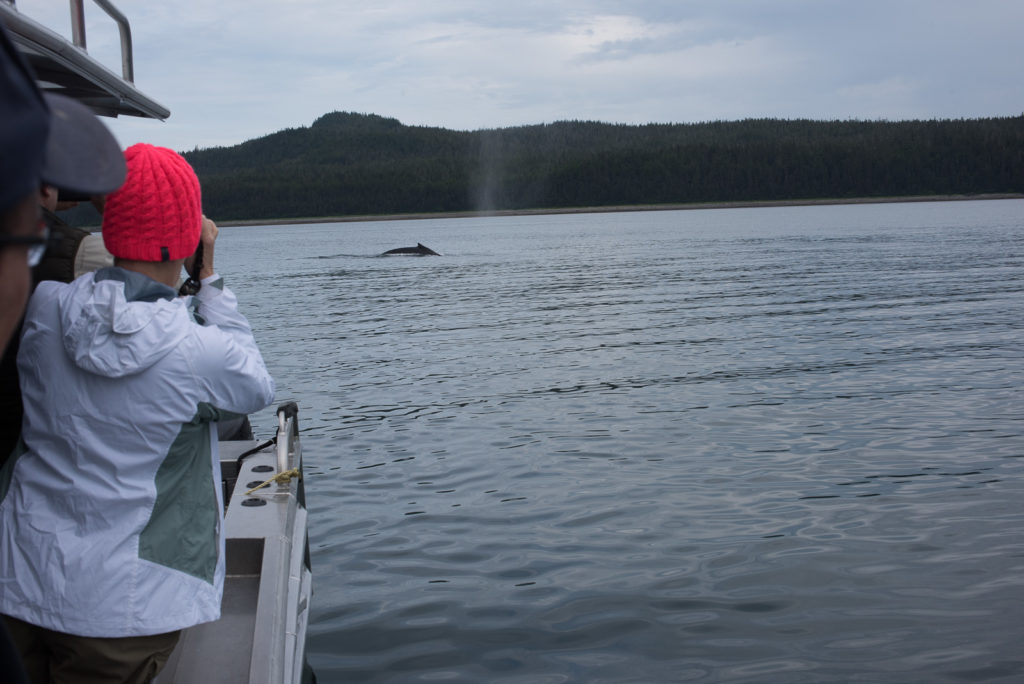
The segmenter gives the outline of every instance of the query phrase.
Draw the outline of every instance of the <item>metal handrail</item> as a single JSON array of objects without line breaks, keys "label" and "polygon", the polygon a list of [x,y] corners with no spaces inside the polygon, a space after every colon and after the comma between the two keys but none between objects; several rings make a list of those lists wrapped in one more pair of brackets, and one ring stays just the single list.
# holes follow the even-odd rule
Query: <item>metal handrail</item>
[{"label": "metal handrail", "polygon": [[[91,0],[118,25],[121,47],[122,77],[130,83],[134,83],[133,51],[130,24],[126,16],[122,13],[108,0]],[[84,0],[69,0],[71,19],[72,41],[75,46],[87,52],[87,46],[85,22]],[[3,0],[12,7],[16,7],[16,0]]]},{"label": "metal handrail", "polygon": [[[131,31],[127,18],[108,0],[93,0],[91,1],[107,14],[118,25],[121,47],[122,75],[127,82],[134,83],[133,54]],[[85,24],[84,0],[70,0],[70,5],[73,45],[87,51]]]},{"label": "metal handrail", "polygon": [[277,473],[283,473],[290,469],[289,456],[298,442],[298,431],[297,416],[298,408],[295,402],[288,402],[279,406],[277,410],[278,423],[277,442]]},{"label": "metal handrail", "polygon": [[90,107],[99,115],[116,117],[123,114],[165,120],[170,114],[169,110],[139,91],[134,84],[133,52],[131,31],[127,19],[107,0],[91,0],[118,24],[121,40],[122,76],[109,69],[87,53],[86,44],[83,0],[69,0],[74,41],[19,13],[13,0],[0,0],[0,18],[11,37],[40,77],[41,86],[49,91],[67,95]]}]

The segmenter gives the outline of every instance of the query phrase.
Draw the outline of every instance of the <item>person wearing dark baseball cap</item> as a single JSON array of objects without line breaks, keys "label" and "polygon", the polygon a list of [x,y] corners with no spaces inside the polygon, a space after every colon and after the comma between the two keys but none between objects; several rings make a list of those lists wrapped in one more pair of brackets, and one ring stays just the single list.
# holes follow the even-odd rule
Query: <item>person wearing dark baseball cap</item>
[{"label": "person wearing dark baseball cap", "polygon": [[[23,314],[31,285],[30,269],[42,256],[47,246],[47,229],[41,218],[39,202],[40,188],[44,183],[65,191],[91,195],[106,194],[119,188],[124,182],[126,167],[116,140],[90,110],[67,98],[56,95],[42,96],[29,67],[15,48],[4,27],[0,24],[0,354],[7,345]],[[0,624],[0,667],[7,682],[18,683],[28,681],[19,657],[4,626]]]},{"label": "person wearing dark baseball cap", "polygon": [[124,183],[126,168],[123,155],[115,139],[91,110],[69,98],[54,94],[43,95],[37,86],[31,70],[18,52],[4,29],[0,25],[0,350],[6,346],[23,312],[30,287],[30,268],[40,259],[46,248],[48,233],[39,210],[39,189],[43,184],[78,195],[104,195],[117,189]]}]

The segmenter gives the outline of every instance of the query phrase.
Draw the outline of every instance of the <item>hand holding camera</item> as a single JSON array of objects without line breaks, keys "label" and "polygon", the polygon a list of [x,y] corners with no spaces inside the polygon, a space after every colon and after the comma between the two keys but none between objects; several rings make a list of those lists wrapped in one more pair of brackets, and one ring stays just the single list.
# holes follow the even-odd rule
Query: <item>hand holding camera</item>
[{"label": "hand holding camera", "polygon": [[184,267],[189,276],[187,280],[182,286],[179,294],[186,295],[194,294],[199,291],[203,279],[215,274],[214,264],[213,260],[215,243],[219,230],[214,222],[203,215],[200,241],[195,253],[185,259]]}]

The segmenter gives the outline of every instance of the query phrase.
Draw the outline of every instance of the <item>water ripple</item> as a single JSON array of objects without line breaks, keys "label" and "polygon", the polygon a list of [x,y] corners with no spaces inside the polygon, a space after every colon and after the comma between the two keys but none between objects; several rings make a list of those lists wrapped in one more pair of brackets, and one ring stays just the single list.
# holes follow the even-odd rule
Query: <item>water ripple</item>
[{"label": "water ripple", "polygon": [[[222,271],[240,298],[283,396],[301,404],[315,586],[308,652],[320,682],[677,682],[1019,681],[1024,674],[1018,604],[1024,588],[1024,343],[1024,202],[1011,201],[475,219],[224,229]],[[442,259],[369,259],[397,243],[437,245]]]}]

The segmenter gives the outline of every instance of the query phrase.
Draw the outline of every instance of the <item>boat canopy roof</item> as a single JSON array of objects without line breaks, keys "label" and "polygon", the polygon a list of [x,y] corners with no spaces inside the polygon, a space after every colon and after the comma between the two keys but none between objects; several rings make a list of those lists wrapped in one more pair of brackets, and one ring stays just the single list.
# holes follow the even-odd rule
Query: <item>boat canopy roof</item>
[{"label": "boat canopy roof", "polygon": [[134,84],[132,47],[130,29],[127,19],[108,0],[92,0],[118,25],[121,41],[122,75],[118,75],[90,56],[85,49],[85,28],[83,0],[70,0],[73,42],[19,12],[11,0],[0,0],[0,20],[6,27],[12,39],[31,65],[43,90],[68,96],[88,106],[99,115],[114,117],[125,115],[165,120],[170,114],[169,110],[137,89]]}]

